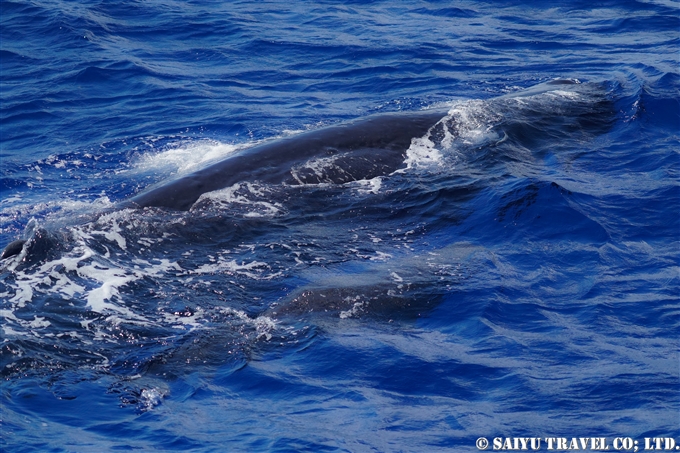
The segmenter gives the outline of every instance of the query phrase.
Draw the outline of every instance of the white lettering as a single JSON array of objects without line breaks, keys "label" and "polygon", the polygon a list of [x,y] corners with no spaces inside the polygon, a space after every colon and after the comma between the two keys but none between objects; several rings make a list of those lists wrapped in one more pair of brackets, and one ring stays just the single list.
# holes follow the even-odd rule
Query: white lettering
[{"label": "white lettering", "polygon": [[627,438],[615,438],[613,443],[614,449],[619,450],[629,450],[633,449],[634,443],[633,439],[629,437],[625,437]]},{"label": "white lettering", "polygon": [[604,438],[591,438],[591,450],[606,450],[609,448],[606,444],[606,439]]}]

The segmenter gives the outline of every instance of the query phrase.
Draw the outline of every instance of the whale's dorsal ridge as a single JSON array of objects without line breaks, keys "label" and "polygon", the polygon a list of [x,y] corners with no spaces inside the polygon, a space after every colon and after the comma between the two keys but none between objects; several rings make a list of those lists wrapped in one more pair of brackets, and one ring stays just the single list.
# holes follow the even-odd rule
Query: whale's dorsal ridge
[{"label": "whale's dorsal ridge", "polygon": [[[392,173],[402,166],[412,139],[421,137],[447,113],[444,109],[406,113],[391,113],[374,116],[340,125],[335,125],[259,144],[203,169],[137,195],[126,202],[128,206],[169,208],[175,210],[189,210],[203,193],[219,190],[245,181],[275,184],[293,184],[341,183],[372,178]],[[312,161],[325,158],[336,159],[335,165],[310,167]]]},{"label": "whale's dorsal ridge", "polygon": [[0,256],[0,260],[3,260],[13,256],[17,255],[21,252],[26,241],[24,240],[16,240],[9,243],[5,248]]}]

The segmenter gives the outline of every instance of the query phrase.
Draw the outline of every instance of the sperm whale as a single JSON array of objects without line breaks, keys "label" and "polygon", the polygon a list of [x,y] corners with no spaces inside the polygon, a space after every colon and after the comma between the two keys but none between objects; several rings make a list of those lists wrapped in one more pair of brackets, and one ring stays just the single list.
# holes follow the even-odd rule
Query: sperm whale
[{"label": "sperm whale", "polygon": [[[368,179],[389,174],[403,166],[412,139],[422,136],[447,113],[441,109],[407,114],[397,113],[375,116],[346,124],[332,126],[261,144],[248,149],[213,165],[140,194],[129,200],[130,205],[136,207],[159,207],[177,210],[189,210],[202,194],[231,186],[236,183],[246,181],[287,185],[330,183],[340,184],[352,181]],[[302,166],[310,159],[326,159],[333,164],[314,168]]]},{"label": "sperm whale", "polygon": [[[182,211],[189,210],[202,194],[226,188],[242,182],[292,185],[330,183],[339,184],[385,176],[405,167],[408,151],[414,139],[425,137],[448,114],[448,108],[424,110],[416,112],[387,113],[269,141],[243,150],[203,169],[148,189],[119,204],[117,208],[141,208],[154,207]],[[580,127],[593,127],[599,123],[591,119],[611,109],[607,105],[605,109],[587,108],[575,111],[576,117],[571,117],[565,112],[554,111],[550,104],[540,104],[526,109],[527,113],[524,123],[518,123],[518,130],[531,132],[531,128],[525,126],[532,121],[554,121],[559,125],[567,118]],[[523,91],[499,97],[495,103],[501,106],[507,101],[539,95],[546,92],[583,91],[601,91],[601,85],[585,84],[569,79],[558,79],[534,86]],[[3,250],[0,260],[19,254],[26,241],[16,239]]]},{"label": "sperm whale", "polygon": [[[225,188],[244,181],[288,185],[328,183],[339,184],[388,175],[406,166],[405,159],[413,140],[424,136],[448,114],[448,108],[377,115],[347,123],[331,126],[284,138],[274,140],[252,147],[203,169],[148,190],[131,198],[126,204],[133,207],[158,207],[176,210],[189,210],[202,194]],[[499,97],[499,101],[537,95],[551,91],[568,90],[582,83],[571,79],[556,79],[527,89],[521,92]],[[333,165],[305,165],[310,159],[323,160]]]},{"label": "sperm whale", "polygon": [[[412,113],[392,113],[373,116],[348,123],[332,126],[266,142],[246,149],[208,167],[145,191],[121,203],[118,208],[140,208],[155,207],[181,211],[189,210],[202,194],[225,188],[244,181],[288,185],[331,183],[339,184],[387,175],[404,166],[407,151],[413,138],[421,137],[446,114],[446,110],[436,109]],[[8,244],[0,256],[0,260],[19,254],[26,241],[19,239]],[[323,160],[331,165],[304,166],[310,159]]]}]

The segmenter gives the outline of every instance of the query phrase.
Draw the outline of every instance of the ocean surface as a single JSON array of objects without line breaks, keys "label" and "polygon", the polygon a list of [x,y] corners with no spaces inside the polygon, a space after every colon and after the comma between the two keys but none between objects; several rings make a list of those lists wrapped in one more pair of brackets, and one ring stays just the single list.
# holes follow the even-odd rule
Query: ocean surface
[{"label": "ocean surface", "polygon": [[[27,241],[20,253],[0,262],[0,449],[4,452],[184,451],[197,452],[478,452],[477,439],[516,437],[552,437],[604,437],[613,452],[617,437],[634,439],[642,452],[645,438],[680,436],[680,1],[352,1],[286,2],[1,0],[0,13],[0,248],[19,238]],[[398,171],[342,184],[275,184],[252,179],[203,195],[188,211],[129,207],[124,200],[263,143],[387,113],[415,114],[440,109],[442,118],[427,134],[414,138]]]}]

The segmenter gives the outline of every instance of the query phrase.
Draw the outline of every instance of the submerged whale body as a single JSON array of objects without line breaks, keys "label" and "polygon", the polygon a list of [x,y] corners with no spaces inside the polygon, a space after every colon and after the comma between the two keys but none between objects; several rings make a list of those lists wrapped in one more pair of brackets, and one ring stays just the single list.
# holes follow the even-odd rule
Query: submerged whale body
[{"label": "submerged whale body", "polygon": [[[452,123],[446,124],[448,108],[402,113],[388,113],[270,141],[251,147],[203,169],[143,192],[118,205],[119,208],[138,208],[155,207],[183,211],[189,210],[203,194],[225,188],[244,182],[291,185],[331,183],[340,184],[389,175],[405,167],[409,149],[415,140],[440,134],[456,135],[456,117],[447,119]],[[537,130],[531,123],[543,123],[541,129],[554,130],[553,139],[561,132],[590,129],[597,134],[598,127],[607,127],[611,111],[611,104],[604,100],[602,84],[585,84],[569,79],[558,79],[489,101],[488,107],[512,112],[513,124],[497,124],[493,127],[513,127],[514,136],[532,140]],[[528,104],[516,101],[550,92],[563,93],[581,92],[594,95],[595,103],[575,104],[573,110],[560,111],[553,105],[540,101]],[[25,241],[18,240],[10,243],[3,252],[0,259],[5,259],[18,254],[22,251]]]}]

